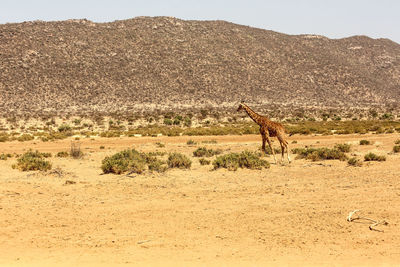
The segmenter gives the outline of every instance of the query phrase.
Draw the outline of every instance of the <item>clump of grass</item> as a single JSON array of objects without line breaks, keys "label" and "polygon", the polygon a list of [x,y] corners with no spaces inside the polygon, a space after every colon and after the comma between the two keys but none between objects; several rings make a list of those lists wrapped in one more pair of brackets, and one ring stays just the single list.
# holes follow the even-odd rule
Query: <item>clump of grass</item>
[{"label": "clump of grass", "polygon": [[270,164],[265,160],[261,159],[258,153],[253,152],[249,151],[244,151],[240,153],[231,153],[217,157],[213,162],[214,169],[223,168],[234,171],[240,167],[241,168],[256,169],[269,168]]},{"label": "clump of grass", "polygon": [[14,164],[13,167],[18,169],[22,171],[28,171],[39,170],[43,171],[50,170],[52,166],[50,162],[44,159],[48,154],[30,150],[29,151],[20,156],[17,160],[17,164]]},{"label": "clump of grass", "polygon": [[156,143],[157,147],[162,148],[166,147],[165,146],[165,144],[160,142],[158,142]]},{"label": "clump of grass", "polygon": [[350,152],[351,146],[350,144],[336,144],[334,147],[334,149],[338,150],[342,152],[346,153]]},{"label": "clump of grass", "polygon": [[400,144],[400,139],[397,139],[395,142],[395,144]]},{"label": "clump of grass", "polygon": [[309,159],[313,161],[328,160],[337,159],[343,161],[348,159],[346,158],[348,158],[344,152],[337,149],[336,148],[332,149],[327,148],[323,147],[325,148],[300,148],[292,149],[292,153],[297,154],[297,159],[303,159],[301,158]]},{"label": "clump of grass", "polygon": [[372,143],[368,140],[362,139],[364,140],[360,140],[359,143],[361,145],[369,145]]},{"label": "clump of grass", "polygon": [[170,168],[173,168],[190,169],[192,163],[190,159],[186,156],[180,153],[171,153],[168,158],[167,163]]},{"label": "clump of grass", "polygon": [[197,145],[197,141],[196,143],[195,141],[191,139],[189,140],[188,140],[186,144],[190,146],[191,145]]},{"label": "clump of grass", "polygon": [[215,155],[218,155],[222,153],[222,150],[220,149],[215,150],[211,149],[207,149],[206,147],[198,147],[193,153],[194,156],[197,157],[211,157]]},{"label": "clump of grass", "polygon": [[400,145],[395,145],[393,148],[393,152],[395,153],[399,153],[400,151]]},{"label": "clump of grass", "polygon": [[357,157],[353,157],[348,160],[348,165],[350,166],[361,167],[363,163],[361,160],[356,158]]},{"label": "clump of grass", "polygon": [[56,156],[57,157],[61,157],[62,158],[70,156],[69,155],[69,153],[65,151],[61,151],[57,153]]},{"label": "clump of grass", "polygon": [[200,164],[203,165],[208,165],[212,162],[211,161],[204,158],[200,158],[199,161]]},{"label": "clump of grass", "polygon": [[101,145],[103,146],[98,147],[101,149],[105,149],[105,146]]},{"label": "clump of grass", "polygon": [[12,154],[6,153],[8,154],[3,153],[1,154],[0,155],[0,160],[7,160],[7,159],[12,157]]},{"label": "clump of grass", "polygon": [[371,152],[365,155],[364,156],[364,160],[367,161],[386,161],[386,157],[382,155],[380,156],[375,154]]}]

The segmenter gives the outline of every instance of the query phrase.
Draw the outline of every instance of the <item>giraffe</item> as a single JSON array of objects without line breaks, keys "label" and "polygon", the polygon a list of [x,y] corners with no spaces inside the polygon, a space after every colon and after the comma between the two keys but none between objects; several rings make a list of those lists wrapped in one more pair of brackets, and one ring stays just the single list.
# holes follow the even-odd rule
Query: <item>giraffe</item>
[{"label": "giraffe", "polygon": [[277,163],[276,161],[275,152],[272,147],[270,137],[276,137],[280,143],[282,156],[282,163],[284,159],[284,154],[285,148],[287,154],[288,162],[291,163],[290,157],[288,152],[289,148],[288,147],[288,143],[286,140],[285,130],[284,126],[280,123],[271,121],[268,117],[260,115],[255,112],[242,101],[239,106],[237,110],[238,112],[244,109],[252,120],[260,126],[260,133],[262,137],[262,150],[266,153],[265,147],[265,143],[267,142],[273,154],[275,164]]}]

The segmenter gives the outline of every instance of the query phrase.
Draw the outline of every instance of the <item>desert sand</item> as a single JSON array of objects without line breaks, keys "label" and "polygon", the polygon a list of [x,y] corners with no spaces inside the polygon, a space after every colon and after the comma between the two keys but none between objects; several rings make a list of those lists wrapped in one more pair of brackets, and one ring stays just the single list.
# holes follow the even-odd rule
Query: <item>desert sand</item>
[{"label": "desert sand", "polygon": [[[165,173],[148,173],[131,177],[109,174],[103,176],[100,167],[102,158],[132,146],[140,151],[177,151],[190,156],[197,146],[187,146],[187,140],[217,140],[216,144],[204,145],[228,151],[257,150],[261,145],[260,136],[178,137],[101,138],[80,140],[84,157],[80,159],[51,157],[53,172],[22,172],[11,168],[16,158],[0,161],[0,266],[114,266],[118,265],[163,266],[372,266],[400,266],[400,155],[391,152],[395,140],[399,138],[399,134],[366,135],[316,136],[291,136],[290,147],[327,146],[346,142],[352,144],[352,153],[360,158],[369,151],[387,156],[386,162],[364,162],[363,167],[350,167],[343,161],[334,160],[314,162],[307,160],[295,160],[290,164],[271,164],[271,169],[230,171],[223,169],[212,171],[212,165],[202,166],[194,157],[191,170],[169,170]],[[21,153],[30,148],[45,152],[69,151],[71,139],[52,142],[12,142],[0,143],[0,153]],[[346,221],[348,213],[359,208],[364,216],[377,220],[385,220],[390,224],[377,226],[380,231],[370,231],[368,223]],[[357,143],[362,139],[373,141],[373,145],[361,146]],[[165,143],[165,148],[158,148],[157,142]],[[265,158],[272,163],[272,157]]]}]

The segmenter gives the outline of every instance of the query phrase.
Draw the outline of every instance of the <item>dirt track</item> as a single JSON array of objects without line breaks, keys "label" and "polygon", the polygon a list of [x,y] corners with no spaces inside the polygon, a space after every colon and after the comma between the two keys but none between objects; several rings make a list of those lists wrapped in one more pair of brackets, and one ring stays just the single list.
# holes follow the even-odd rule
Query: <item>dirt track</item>
[{"label": "dirt track", "polygon": [[[194,157],[191,170],[170,170],[163,174],[139,175],[133,178],[114,175],[101,175],[100,165],[103,157],[132,146],[141,151],[177,151],[190,155],[196,147],[186,145],[187,140],[217,140],[219,143],[205,146],[234,151],[247,149],[254,150],[260,146],[260,136],[186,137],[83,139],[81,147],[85,154],[84,159],[51,158],[53,169],[59,167],[63,173],[43,174],[35,172],[21,172],[10,168],[15,159],[0,162],[0,266],[70,266],[77,263],[81,266],[150,265],[198,266],[211,265],[271,265],[354,266],[398,265],[400,261],[400,155],[390,153],[398,134],[384,135],[312,136],[291,136],[299,142],[291,147],[318,146],[331,146],[336,143],[350,142],[354,145],[352,153],[360,157],[369,151],[388,156],[386,162],[364,163],[364,167],[348,167],[346,162],[336,161],[315,162],[296,160],[290,165],[273,165],[267,170],[210,171],[211,166],[201,166]],[[45,152],[68,151],[70,139],[54,142],[0,143],[0,152],[22,152],[30,147]],[[390,225],[377,227],[385,232],[370,231],[367,224],[346,222],[347,213],[359,208],[366,217],[388,221]],[[359,139],[367,139],[376,142],[372,145],[358,146]],[[166,144],[166,148],[158,148],[155,143],[160,141]],[[76,184],[65,184],[68,179]]]}]

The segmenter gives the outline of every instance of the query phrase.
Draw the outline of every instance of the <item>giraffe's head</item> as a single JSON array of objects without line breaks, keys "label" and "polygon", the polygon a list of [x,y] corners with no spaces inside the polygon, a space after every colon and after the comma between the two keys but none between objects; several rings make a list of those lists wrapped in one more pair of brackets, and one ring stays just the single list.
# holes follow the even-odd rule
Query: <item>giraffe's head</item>
[{"label": "giraffe's head", "polygon": [[238,108],[237,111],[238,112],[242,110],[243,108],[244,110],[244,101],[240,101],[242,102],[240,103]]}]

